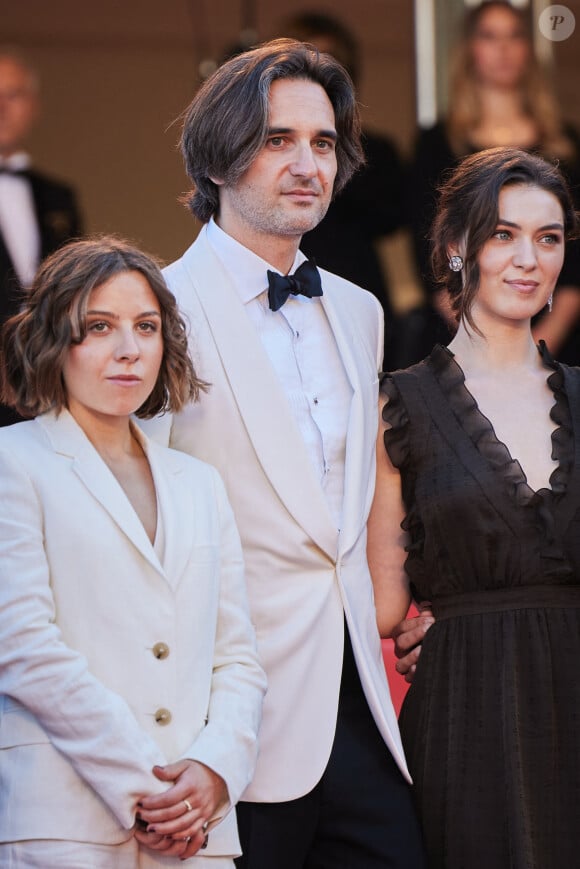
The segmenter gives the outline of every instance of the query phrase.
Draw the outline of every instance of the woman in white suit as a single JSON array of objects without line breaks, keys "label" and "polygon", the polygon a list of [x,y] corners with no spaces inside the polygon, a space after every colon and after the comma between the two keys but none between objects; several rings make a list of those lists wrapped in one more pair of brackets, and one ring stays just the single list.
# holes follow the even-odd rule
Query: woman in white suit
[{"label": "woman in white suit", "polygon": [[189,857],[196,867],[231,868],[239,846],[232,807],[252,776],[265,679],[258,662],[246,601],[241,550],[230,507],[217,471],[191,457],[150,443],[131,419],[179,409],[207,386],[197,379],[188,355],[184,323],[154,261],[116,238],[75,242],[50,257],[40,269],[26,309],[6,324],[2,341],[3,398],[34,419],[0,430],[0,867],[120,869],[173,865]]}]

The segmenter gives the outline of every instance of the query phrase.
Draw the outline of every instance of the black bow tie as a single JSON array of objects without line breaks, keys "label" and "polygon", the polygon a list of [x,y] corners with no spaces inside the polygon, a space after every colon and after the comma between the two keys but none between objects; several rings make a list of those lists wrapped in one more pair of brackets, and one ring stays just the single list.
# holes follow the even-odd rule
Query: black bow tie
[{"label": "black bow tie", "polygon": [[0,166],[0,175],[4,174],[5,175],[17,177],[23,177],[25,178],[29,176],[29,171],[26,169],[14,169],[8,166]]},{"label": "black bow tie", "polygon": [[301,294],[309,298],[323,295],[320,276],[314,260],[307,260],[295,271],[293,275],[285,276],[269,270],[267,272],[269,287],[268,292],[269,306],[272,311],[277,311],[283,306],[290,294],[295,295]]}]

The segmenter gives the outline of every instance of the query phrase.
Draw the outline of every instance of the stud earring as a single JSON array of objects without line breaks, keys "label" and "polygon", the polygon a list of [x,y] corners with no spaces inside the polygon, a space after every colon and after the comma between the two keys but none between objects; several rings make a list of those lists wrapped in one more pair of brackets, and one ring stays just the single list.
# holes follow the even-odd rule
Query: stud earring
[{"label": "stud earring", "polygon": [[454,272],[460,272],[463,268],[464,264],[463,257],[456,255],[449,257],[449,268]]},{"label": "stud earring", "polygon": [[552,313],[553,303],[553,293],[551,293],[548,299],[547,305],[548,307],[548,312]]}]

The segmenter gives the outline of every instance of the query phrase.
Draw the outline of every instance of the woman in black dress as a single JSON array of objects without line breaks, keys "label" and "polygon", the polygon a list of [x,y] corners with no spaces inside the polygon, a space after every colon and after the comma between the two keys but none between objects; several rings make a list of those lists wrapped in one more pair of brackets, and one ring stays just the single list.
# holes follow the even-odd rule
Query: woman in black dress
[{"label": "woman in black dress", "polygon": [[531,337],[531,318],[549,302],[564,258],[565,239],[577,230],[577,219],[560,172],[540,158],[519,150],[498,148],[465,158],[443,189],[434,230],[434,271],[447,286],[459,325],[450,347],[436,347],[426,361],[384,377],[376,493],[369,523],[369,554],[381,634],[387,637],[404,614],[410,599],[431,601],[436,621],[425,637],[415,676],[402,710],[400,722],[432,869],[552,869],[577,865],[580,842],[580,680],[576,677],[580,651],[580,370],[557,364]]}]

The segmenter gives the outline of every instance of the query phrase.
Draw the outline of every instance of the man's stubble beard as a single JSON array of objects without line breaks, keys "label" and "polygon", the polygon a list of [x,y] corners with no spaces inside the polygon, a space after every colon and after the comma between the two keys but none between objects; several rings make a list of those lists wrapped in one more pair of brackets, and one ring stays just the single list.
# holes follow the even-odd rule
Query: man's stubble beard
[{"label": "man's stubble beard", "polygon": [[291,214],[282,205],[269,210],[265,204],[264,208],[257,207],[254,197],[246,197],[243,193],[237,192],[234,196],[235,207],[238,214],[249,227],[262,234],[291,238],[300,237],[315,228],[323,219],[330,204],[330,200],[317,200],[315,205],[304,208],[304,214],[300,213],[301,207],[297,205]]}]

